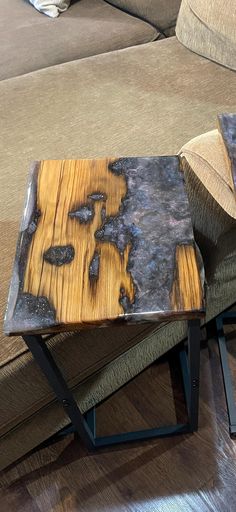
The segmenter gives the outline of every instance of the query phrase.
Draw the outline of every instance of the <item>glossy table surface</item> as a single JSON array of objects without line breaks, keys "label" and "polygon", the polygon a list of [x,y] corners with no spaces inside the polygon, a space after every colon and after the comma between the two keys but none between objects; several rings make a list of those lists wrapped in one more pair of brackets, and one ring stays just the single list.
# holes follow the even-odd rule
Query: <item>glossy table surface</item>
[{"label": "glossy table surface", "polygon": [[57,160],[36,162],[31,170],[17,248],[5,322],[5,332],[10,335],[28,333],[45,333],[76,330],[83,327],[108,325],[119,322],[139,322],[197,318],[204,314],[203,294],[200,274],[202,263],[195,246],[188,202],[178,156],[165,157],[115,158],[87,160]]}]

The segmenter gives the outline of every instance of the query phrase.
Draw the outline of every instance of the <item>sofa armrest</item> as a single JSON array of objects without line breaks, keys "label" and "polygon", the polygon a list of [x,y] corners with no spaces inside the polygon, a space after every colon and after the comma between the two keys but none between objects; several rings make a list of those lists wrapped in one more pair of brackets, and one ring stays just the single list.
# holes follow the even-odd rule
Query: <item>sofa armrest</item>
[{"label": "sofa armrest", "polygon": [[235,32],[236,19],[235,0],[227,0],[225,3],[220,0],[182,0],[176,27],[176,34],[179,41],[185,46],[196,53],[225,66],[236,71],[236,30]]},{"label": "sofa armrest", "polygon": [[236,253],[236,198],[234,192],[230,186],[229,172],[221,136],[218,130],[214,130],[193,139],[183,146],[180,152],[180,156],[188,195],[190,204],[191,214],[196,240],[202,254],[207,280],[211,278],[220,262],[231,253]]}]

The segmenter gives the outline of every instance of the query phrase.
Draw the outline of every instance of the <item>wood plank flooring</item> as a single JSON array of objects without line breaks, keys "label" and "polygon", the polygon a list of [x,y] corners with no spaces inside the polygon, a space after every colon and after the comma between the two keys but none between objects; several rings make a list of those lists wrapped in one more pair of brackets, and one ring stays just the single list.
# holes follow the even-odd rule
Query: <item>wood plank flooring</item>
[{"label": "wood plank flooring", "polygon": [[[173,438],[156,440],[114,448],[105,449],[95,454],[88,454],[81,444],[70,436],[27,457],[10,469],[1,474],[0,507],[1,512],[171,512],[236,512],[236,441],[230,439],[228,432],[228,421],[217,346],[213,339],[201,349],[200,423],[198,433]],[[179,416],[184,416],[185,411],[181,388],[177,385],[178,377],[169,366],[165,358],[155,364],[101,406],[98,410],[99,433],[109,433],[121,430],[152,426],[176,419],[173,396]],[[228,333],[231,368],[236,382],[236,328],[230,327]],[[173,394],[170,383],[170,376],[176,381],[175,390]]]}]

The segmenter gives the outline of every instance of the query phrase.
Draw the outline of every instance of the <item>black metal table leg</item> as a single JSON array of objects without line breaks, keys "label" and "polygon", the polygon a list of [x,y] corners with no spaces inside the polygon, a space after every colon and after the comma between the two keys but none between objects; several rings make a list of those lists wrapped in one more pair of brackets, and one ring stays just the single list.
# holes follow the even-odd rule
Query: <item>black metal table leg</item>
[{"label": "black metal table leg", "polygon": [[126,442],[142,440],[157,437],[161,437],[191,432],[197,430],[198,424],[199,381],[200,349],[200,320],[192,320],[188,322],[188,358],[185,349],[180,351],[180,358],[189,419],[187,424],[179,424],[144,430],[140,431],[124,432],[119,434],[100,437],[96,437],[96,411],[94,407],[83,416],[77,405],[72,393],[69,389],[45,342],[40,335],[24,335],[23,338],[34,357],[44,374],[66,412],[79,435],[89,449],[112,445]]},{"label": "black metal table leg", "polygon": [[78,407],[74,398],[53,358],[45,342],[40,335],[24,335],[23,338],[34,357],[55,393],[58,399],[63,406],[72,423],[75,427],[79,435],[87,447],[90,449],[94,448],[94,439],[93,434]]},{"label": "black metal table leg", "polygon": [[236,324],[236,312],[230,311],[231,312],[226,312],[216,318],[217,333],[221,366],[227,406],[229,422],[229,431],[231,436],[236,436],[236,405],[234,395],[232,377],[228,361],[228,357],[227,350],[226,340],[224,332],[224,324]]},{"label": "black metal table leg", "polygon": [[180,350],[180,360],[182,372],[185,395],[188,413],[189,429],[190,433],[196,431],[198,427],[199,394],[199,383],[200,361],[200,341],[201,337],[200,324],[200,320],[192,320],[188,322],[188,355],[185,350]]},{"label": "black metal table leg", "polygon": [[201,337],[200,326],[200,320],[192,320],[188,322],[188,350],[189,372],[190,393],[189,400],[188,408],[190,429],[193,432],[198,429],[198,423],[199,401],[199,383],[200,361],[200,341]]}]

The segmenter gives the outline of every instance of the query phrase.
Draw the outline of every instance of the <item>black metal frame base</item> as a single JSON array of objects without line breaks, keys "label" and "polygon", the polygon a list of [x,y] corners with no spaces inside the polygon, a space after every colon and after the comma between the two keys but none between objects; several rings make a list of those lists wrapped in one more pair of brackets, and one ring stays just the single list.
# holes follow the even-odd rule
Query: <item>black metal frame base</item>
[{"label": "black metal frame base", "polygon": [[216,318],[217,336],[218,340],[219,350],[222,372],[223,379],[226,398],[227,406],[229,421],[229,432],[231,436],[236,437],[236,404],[234,398],[232,377],[228,361],[227,349],[226,340],[224,332],[224,324],[236,324],[236,312],[229,311],[220,315]]},{"label": "black metal frame base", "polygon": [[199,382],[200,350],[200,320],[196,319],[188,321],[188,340],[187,353],[185,349],[181,350],[179,354],[188,414],[188,422],[185,424],[178,424],[157,428],[118,434],[102,437],[96,437],[96,412],[94,407],[84,415],[81,412],[59,369],[56,364],[48,348],[45,340],[39,335],[24,335],[23,338],[56,395],[59,401],[63,406],[72,423],[72,425],[88,449],[92,449],[133,441],[143,440],[151,438],[168,436],[196,431],[198,427]]}]

